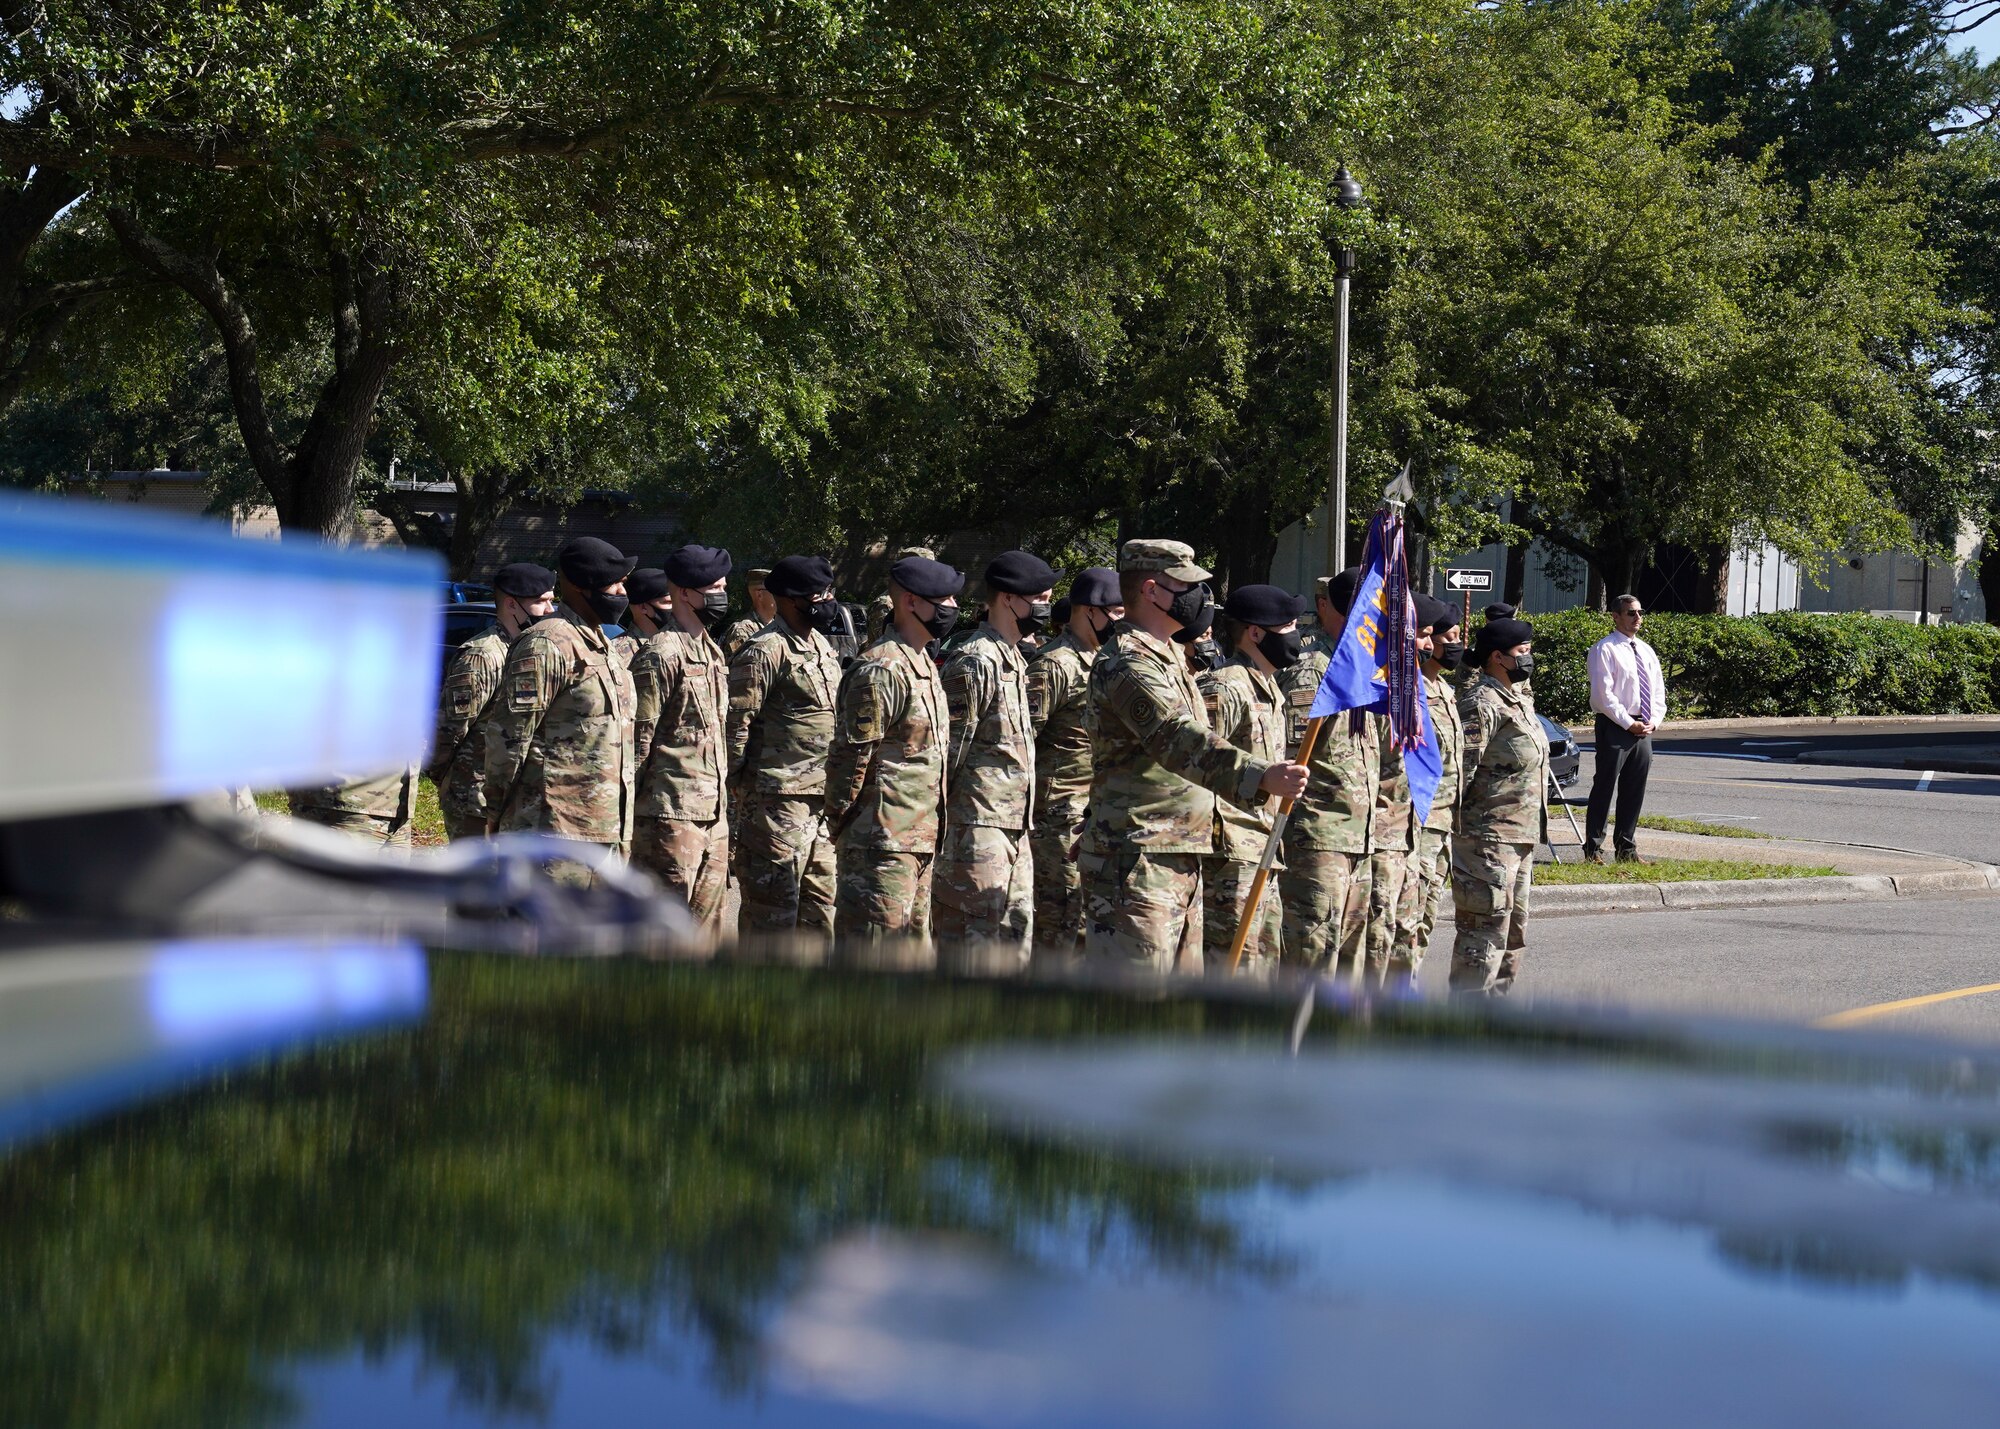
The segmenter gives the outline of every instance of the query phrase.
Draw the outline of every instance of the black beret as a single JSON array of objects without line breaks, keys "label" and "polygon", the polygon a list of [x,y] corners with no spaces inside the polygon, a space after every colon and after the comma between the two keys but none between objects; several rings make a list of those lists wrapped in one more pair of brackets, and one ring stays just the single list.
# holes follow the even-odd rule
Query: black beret
[{"label": "black beret", "polygon": [[818,556],[793,555],[780,559],[770,569],[763,582],[765,590],[773,596],[792,598],[807,598],[831,588],[834,583],[834,573],[828,561]]},{"label": "black beret", "polygon": [[1345,616],[1351,605],[1363,573],[1360,567],[1354,566],[1323,580],[1322,591],[1335,611]]},{"label": "black beret", "polygon": [[649,604],[657,601],[667,595],[669,582],[665,572],[657,568],[644,568],[633,571],[626,579],[626,595],[633,604]]},{"label": "black beret", "polygon": [[1081,571],[1073,582],[1068,595],[1072,605],[1102,608],[1123,605],[1123,599],[1118,573],[1110,568],[1094,567]]},{"label": "black beret", "polygon": [[1014,550],[1002,553],[989,563],[984,575],[984,583],[991,590],[1024,596],[1034,596],[1051,589],[1055,582],[1055,572],[1041,559],[1026,551]]},{"label": "black beret", "polygon": [[1418,631],[1431,631],[1440,633],[1461,623],[1461,610],[1459,606],[1422,592],[1416,592],[1415,597]]},{"label": "black beret", "polygon": [[934,602],[957,596],[964,586],[964,577],[953,568],[939,561],[918,557],[906,557],[895,562],[890,569],[889,578],[897,586],[926,600]]},{"label": "black beret", "polygon": [[690,544],[671,553],[664,562],[665,577],[674,585],[690,589],[701,589],[727,577],[732,567],[731,557],[726,550]]},{"label": "black beret", "polygon": [[1517,609],[1514,605],[1504,602],[1496,602],[1483,607],[1482,614],[1488,621],[1512,618],[1517,615]]},{"label": "black beret", "polygon": [[628,557],[608,542],[594,537],[574,537],[564,543],[558,552],[557,563],[562,574],[583,590],[596,591],[621,582],[636,564],[635,558]]},{"label": "black beret", "polygon": [[550,593],[556,584],[555,574],[542,566],[526,562],[518,562],[501,567],[493,574],[492,585],[496,591],[523,600],[531,600]]},{"label": "black beret", "polygon": [[1280,627],[1294,622],[1299,615],[1301,601],[1276,585],[1250,584],[1232,588],[1224,604],[1223,613],[1235,621],[1271,628]]},{"label": "black beret", "polygon": [[1488,620],[1481,628],[1477,637],[1475,651],[1481,657],[1495,651],[1508,651],[1521,644],[1533,641],[1533,631],[1528,622],[1515,618],[1508,617]]}]

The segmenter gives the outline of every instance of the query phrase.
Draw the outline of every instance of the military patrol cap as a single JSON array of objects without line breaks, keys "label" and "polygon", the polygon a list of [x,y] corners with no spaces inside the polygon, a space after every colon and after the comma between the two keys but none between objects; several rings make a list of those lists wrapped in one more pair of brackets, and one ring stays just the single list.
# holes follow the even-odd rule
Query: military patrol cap
[{"label": "military patrol cap", "polygon": [[501,567],[493,574],[492,585],[496,591],[523,600],[531,600],[552,592],[556,582],[555,574],[544,567],[528,562],[517,562]]},{"label": "military patrol cap", "polygon": [[1093,567],[1081,571],[1073,582],[1068,597],[1073,606],[1084,606],[1101,608],[1122,605],[1123,598],[1116,571],[1109,568]]},{"label": "military patrol cap", "polygon": [[1192,585],[1209,580],[1211,573],[1195,564],[1193,549],[1185,543],[1168,540],[1135,539],[1127,541],[1121,549],[1118,568],[1120,573],[1157,573]]},{"label": "military patrol cap", "polygon": [[894,557],[895,562],[911,558],[936,561],[936,553],[934,549],[923,546],[907,546],[897,550]]},{"label": "military patrol cap", "polygon": [[1234,620],[1267,628],[1281,627],[1295,621],[1300,613],[1301,600],[1278,586],[1265,584],[1250,584],[1233,588],[1223,605],[1223,613]]},{"label": "military patrol cap", "polygon": [[929,601],[939,601],[957,596],[963,587],[965,579],[957,570],[939,561],[922,557],[906,557],[895,562],[889,572],[889,579],[898,587]]},{"label": "military patrol cap", "polygon": [[559,571],[582,590],[597,591],[621,582],[636,564],[636,558],[626,556],[609,542],[593,537],[574,537],[564,543],[556,556]]},{"label": "military patrol cap", "polygon": [[771,572],[771,568],[753,568],[746,573],[746,588],[751,590],[762,589],[767,589],[767,582]]},{"label": "military patrol cap", "polygon": [[1319,578],[1318,593],[1326,598],[1335,610],[1344,616],[1352,603],[1362,575],[1362,569],[1357,566],[1346,569],[1334,576]]},{"label": "military patrol cap", "polygon": [[666,577],[674,585],[689,589],[701,589],[725,578],[732,568],[731,558],[727,550],[691,544],[682,547],[669,555],[664,564]]},{"label": "military patrol cap", "polygon": [[1460,607],[1426,593],[1419,592],[1414,594],[1417,616],[1417,624],[1420,631],[1443,632],[1461,623]]},{"label": "military patrol cap", "polygon": [[991,590],[1023,596],[1034,596],[1051,589],[1055,582],[1056,573],[1040,558],[1026,551],[1012,550],[995,557],[985,570],[984,583]]},{"label": "military patrol cap", "polygon": [[773,596],[791,598],[808,598],[832,587],[835,576],[830,565],[823,557],[795,555],[780,559],[768,572],[763,584],[767,592]]},{"label": "military patrol cap", "polygon": [[663,570],[656,568],[646,568],[633,571],[626,579],[626,595],[633,604],[648,604],[656,602],[668,594],[668,578]]}]

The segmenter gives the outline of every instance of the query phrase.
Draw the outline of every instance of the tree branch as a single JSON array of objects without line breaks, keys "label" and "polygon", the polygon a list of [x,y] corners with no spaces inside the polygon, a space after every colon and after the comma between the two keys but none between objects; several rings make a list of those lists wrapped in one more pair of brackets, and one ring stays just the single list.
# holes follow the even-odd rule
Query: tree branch
[{"label": "tree branch", "polygon": [[294,485],[286,455],[272,427],[258,369],[258,339],[250,317],[211,259],[199,260],[183,254],[144,230],[128,211],[114,207],[108,211],[109,222],[126,252],[146,269],[185,290],[210,316],[224,349],[231,396],[247,452],[284,518],[295,496]]}]

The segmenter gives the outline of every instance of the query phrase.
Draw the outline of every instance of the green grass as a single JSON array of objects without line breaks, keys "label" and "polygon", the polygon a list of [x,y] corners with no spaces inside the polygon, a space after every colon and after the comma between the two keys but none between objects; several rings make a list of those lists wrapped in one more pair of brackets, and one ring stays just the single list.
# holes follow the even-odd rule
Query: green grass
[{"label": "green grass", "polygon": [[1581,862],[1578,854],[1577,860],[1560,864],[1536,864],[1533,881],[1542,885],[1562,885],[1777,879],[1835,876],[1838,870],[1825,866],[1774,864],[1715,859],[1655,859],[1645,863],[1590,864]]},{"label": "green grass", "polygon": [[1696,835],[1767,840],[1776,837],[1768,833],[1729,825],[1665,815],[1641,815],[1639,822],[1640,827],[1668,832]]},{"label": "green grass", "polygon": [[[416,846],[441,846],[447,842],[436,787],[429,777],[420,777],[412,835]],[[288,796],[282,791],[260,791],[254,794],[259,810],[266,813],[290,814]]]}]

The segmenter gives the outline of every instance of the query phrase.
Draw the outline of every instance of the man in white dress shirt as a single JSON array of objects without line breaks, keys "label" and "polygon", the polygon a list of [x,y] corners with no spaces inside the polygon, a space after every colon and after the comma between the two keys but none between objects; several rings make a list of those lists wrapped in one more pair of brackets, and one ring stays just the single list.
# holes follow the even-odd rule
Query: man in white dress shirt
[{"label": "man in white dress shirt", "polygon": [[1628,593],[1613,601],[1614,631],[1591,647],[1588,658],[1592,706],[1595,713],[1595,776],[1587,808],[1584,855],[1587,862],[1603,863],[1603,836],[1616,792],[1616,817],[1612,842],[1617,860],[1639,862],[1635,839],[1652,757],[1651,734],[1664,716],[1666,692],[1658,654],[1638,636],[1646,615],[1640,600]]}]

